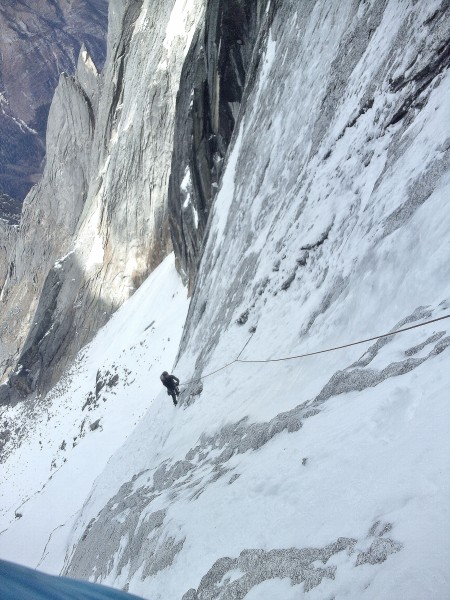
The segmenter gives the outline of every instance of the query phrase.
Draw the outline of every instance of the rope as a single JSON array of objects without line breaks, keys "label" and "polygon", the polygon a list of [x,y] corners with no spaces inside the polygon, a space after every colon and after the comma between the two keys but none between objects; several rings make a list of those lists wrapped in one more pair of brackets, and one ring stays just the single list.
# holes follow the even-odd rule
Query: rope
[{"label": "rope", "polygon": [[247,341],[239,353],[236,359],[212,372],[209,373],[197,379],[186,382],[183,382],[179,384],[185,386],[195,382],[201,381],[202,380],[213,375],[237,362],[239,358],[251,340],[256,330],[252,332],[252,333]]},{"label": "rope", "polygon": [[228,367],[237,362],[237,359],[234,359],[234,360],[221,367],[214,371],[200,377],[196,379],[186,382],[182,382],[178,385],[186,386],[193,383],[196,383],[221,371]]},{"label": "rope", "polygon": [[185,386],[205,379],[227,368],[237,362],[242,363],[263,363],[278,362],[303,358],[320,354],[326,353],[376,340],[394,335],[403,332],[422,327],[426,325],[450,318],[450,314],[448,314],[443,316],[420,323],[368,338],[354,342],[317,351],[291,356],[269,359],[252,360],[250,359],[240,359],[240,357],[252,338],[255,332],[253,332],[237,356],[234,360],[219,368],[196,379],[186,382],[179,383]]},{"label": "rope", "polygon": [[236,359],[236,361],[238,361],[240,357],[251,340],[253,336],[256,331],[256,328],[252,333],[251,335],[244,346],[239,353]]},{"label": "rope", "polygon": [[444,316],[421,323],[406,327],[373,337],[339,346],[334,347],[312,352],[299,355],[270,359],[254,360],[244,360],[238,359],[237,362],[248,363],[263,363],[283,361],[302,358],[329,352],[357,345],[390,336],[427,325],[439,321],[450,318],[450,314]]}]

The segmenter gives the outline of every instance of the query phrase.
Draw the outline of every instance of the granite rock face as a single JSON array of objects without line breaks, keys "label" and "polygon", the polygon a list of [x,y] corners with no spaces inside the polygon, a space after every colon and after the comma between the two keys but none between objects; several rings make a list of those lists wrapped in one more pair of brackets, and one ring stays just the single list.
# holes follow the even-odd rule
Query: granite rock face
[{"label": "granite rock face", "polygon": [[[9,371],[29,332],[31,321],[38,304],[45,305],[45,300],[40,294],[52,268],[58,271],[59,265],[54,262],[66,254],[73,246],[76,227],[87,196],[90,167],[89,160],[95,121],[91,102],[80,84],[75,78],[62,74],[51,109],[48,131],[49,145],[46,165],[42,181],[30,192],[25,201],[19,227],[3,224],[2,247],[6,247],[0,263],[1,301],[1,333],[2,343],[0,348],[2,372]],[[32,389],[28,386],[19,388],[21,397]],[[49,297],[50,306],[54,305],[54,292]],[[22,368],[26,370],[32,366],[25,362]]]},{"label": "granite rock face", "polygon": [[[221,257],[214,248],[223,231],[209,232],[202,272],[195,288],[194,284],[212,202],[218,190],[226,153],[238,124],[261,93],[255,82],[267,68],[259,63],[267,44],[281,43],[285,55],[272,84],[279,100],[288,86],[310,113],[300,124],[293,120],[282,149],[287,189],[281,200],[269,194],[265,203],[281,202],[280,215],[313,192],[314,174],[328,161],[342,138],[355,130],[360,120],[374,114],[378,135],[399,122],[406,130],[415,112],[425,105],[433,85],[438,85],[449,64],[445,43],[449,29],[444,4],[420,24],[421,16],[404,10],[417,21],[418,41],[408,47],[411,65],[407,68],[396,59],[407,45],[405,27],[401,25],[387,53],[365,79],[363,95],[353,92],[352,74],[371,49],[371,39],[392,7],[384,2],[358,9],[352,4],[323,18],[340,26],[323,55],[322,80],[305,75],[300,93],[289,72],[301,72],[309,51],[298,45],[310,24],[312,6],[298,14],[291,2],[203,1],[151,3],[147,0],[110,1],[107,59],[101,76],[83,46],[74,78],[63,74],[49,114],[47,162],[43,178],[26,199],[20,229],[4,234],[0,267],[2,324],[1,373],[7,374],[19,363],[33,382],[27,389],[45,391],[58,379],[77,351],[140,284],[173,247],[180,273],[194,294],[185,341],[204,317],[219,331],[233,314],[212,313],[203,297],[206,290],[222,284],[208,274]],[[241,186],[251,186],[245,193],[257,197],[275,162],[270,153],[273,104],[267,101],[253,118],[235,177]],[[229,290],[237,305],[244,291],[241,282],[262,263],[257,254],[250,251],[253,235],[241,220],[252,212],[243,210],[237,193],[227,227],[247,231],[240,258],[226,263],[227,272],[233,273]],[[280,272],[280,291],[290,290],[330,240],[336,219],[331,219],[312,242],[304,241],[297,250],[298,261]],[[437,175],[446,168],[448,151],[444,148],[439,164],[429,166],[429,175],[411,190],[409,203],[393,212],[384,229],[386,235],[398,228],[431,193]],[[321,312],[347,287],[346,274],[338,275],[306,327],[307,332]],[[354,93],[354,107],[344,123],[338,109],[339,99]],[[374,154],[370,138],[356,153],[366,169]],[[34,311],[50,315],[48,331],[36,334]],[[252,227],[273,227],[268,206]],[[197,369],[217,342],[209,335],[209,343],[202,344]],[[273,252],[282,261],[283,237],[272,236]],[[301,202],[290,218],[297,228],[305,204]],[[392,142],[392,156],[404,151],[395,138]],[[58,274],[58,294],[54,288],[54,275],[62,264],[65,275]],[[6,396],[15,397],[11,381]],[[73,250],[69,261],[59,260]],[[271,278],[261,271],[261,282]],[[397,21],[403,23],[406,16],[398,14]],[[382,104],[388,90],[391,100]],[[284,32],[283,18],[290,28]]]},{"label": "granite rock face", "polygon": [[273,15],[274,7],[269,12],[267,0],[250,1],[246,0],[234,0],[230,2],[215,0],[208,3],[203,24],[195,36],[184,65],[178,99],[173,153],[169,192],[169,202],[171,233],[180,273],[192,290],[211,205],[217,191],[225,156],[231,139],[246,85],[252,80],[251,74],[256,71],[265,35]]},{"label": "granite rock face", "polygon": [[[30,392],[47,390],[58,378],[78,350],[134,291],[172,248],[169,231],[167,196],[172,154],[176,99],[184,60],[204,11],[204,2],[154,2],[131,0],[125,3],[117,0],[109,3],[108,49],[104,72],[99,76],[85,48],[81,49],[76,77],[62,76],[50,112],[47,142],[48,150],[46,167],[42,180],[27,197],[14,250],[3,266],[2,323],[1,372],[11,372],[17,363],[29,384],[18,389],[14,376],[3,388],[3,395],[12,400]],[[46,317],[47,330],[43,331],[35,317],[31,322],[35,310]]]},{"label": "granite rock face", "polygon": [[78,0],[74,2],[41,0],[30,3],[22,0],[7,0],[0,5],[0,51],[1,55],[0,70],[0,136],[1,140],[0,163],[0,192],[8,194],[14,201],[14,214],[19,215],[24,197],[42,174],[44,164],[46,127],[49,108],[61,72],[74,73],[80,48],[83,42],[99,66],[104,62],[108,4],[106,0]]}]

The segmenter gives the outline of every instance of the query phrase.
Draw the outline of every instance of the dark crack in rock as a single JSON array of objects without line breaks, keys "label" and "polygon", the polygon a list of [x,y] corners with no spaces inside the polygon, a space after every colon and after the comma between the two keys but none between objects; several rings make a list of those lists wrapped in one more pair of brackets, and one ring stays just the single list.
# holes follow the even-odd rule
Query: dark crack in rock
[{"label": "dark crack in rock", "polygon": [[227,150],[231,141],[245,91],[252,85],[265,37],[260,31],[267,32],[276,7],[265,0],[214,0],[208,2],[203,24],[194,37],[182,72],[175,125],[175,139],[169,187],[169,203],[171,231],[178,268],[182,277],[192,288],[205,235],[210,208],[218,188]]}]

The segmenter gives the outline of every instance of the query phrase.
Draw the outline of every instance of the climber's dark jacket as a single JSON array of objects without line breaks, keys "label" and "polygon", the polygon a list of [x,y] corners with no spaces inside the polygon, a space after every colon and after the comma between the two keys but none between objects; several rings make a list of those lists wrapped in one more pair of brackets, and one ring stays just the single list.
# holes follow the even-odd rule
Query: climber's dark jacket
[{"label": "climber's dark jacket", "polygon": [[170,391],[176,391],[177,387],[178,386],[180,382],[178,378],[177,377],[166,372],[163,372],[160,377],[161,380],[164,386]]},{"label": "climber's dark jacket", "polygon": [[163,384],[167,389],[167,394],[172,397],[174,406],[177,406],[177,398],[180,392],[177,386],[178,386],[180,382],[178,378],[172,375],[165,371],[161,374],[160,378]]}]

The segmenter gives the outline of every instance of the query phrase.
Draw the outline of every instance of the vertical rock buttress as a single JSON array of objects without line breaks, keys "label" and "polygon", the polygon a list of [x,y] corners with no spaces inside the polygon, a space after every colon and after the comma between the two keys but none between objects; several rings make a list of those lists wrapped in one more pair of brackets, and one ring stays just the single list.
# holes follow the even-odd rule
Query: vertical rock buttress
[{"label": "vertical rock buttress", "polygon": [[267,0],[211,0],[208,4],[203,25],[196,34],[184,64],[178,96],[173,155],[169,189],[169,204],[171,233],[179,272],[192,291],[211,205],[217,191],[227,150],[231,140],[245,89],[252,80],[251,75],[257,67],[261,50],[261,43],[275,10],[275,3],[270,4]]}]

